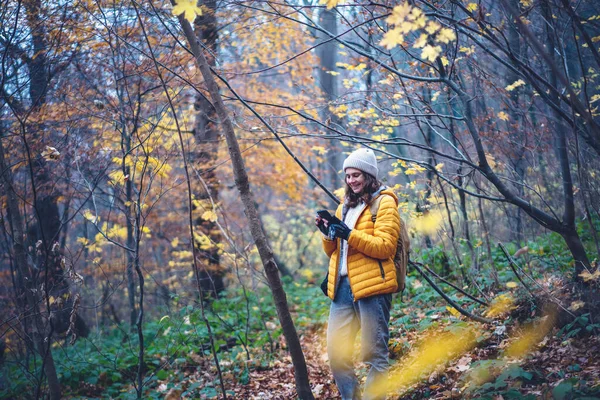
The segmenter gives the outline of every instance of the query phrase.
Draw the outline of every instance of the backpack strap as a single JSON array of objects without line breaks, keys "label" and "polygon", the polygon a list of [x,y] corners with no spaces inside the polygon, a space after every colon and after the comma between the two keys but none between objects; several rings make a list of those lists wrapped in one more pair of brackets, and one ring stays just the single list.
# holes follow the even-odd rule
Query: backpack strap
[{"label": "backpack strap", "polygon": [[386,194],[381,194],[371,202],[370,207],[370,211],[372,215],[371,219],[374,224],[376,221],[377,215],[381,201],[384,196],[389,196]]}]

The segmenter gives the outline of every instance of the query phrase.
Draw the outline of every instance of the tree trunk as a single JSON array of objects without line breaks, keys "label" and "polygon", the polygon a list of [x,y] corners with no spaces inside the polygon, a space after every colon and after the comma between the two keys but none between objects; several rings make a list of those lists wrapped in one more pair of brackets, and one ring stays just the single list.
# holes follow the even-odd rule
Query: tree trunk
[{"label": "tree trunk", "polygon": [[590,265],[590,262],[587,256],[585,249],[581,240],[576,230],[571,230],[561,233],[561,234],[574,258],[575,264],[575,273],[574,280],[582,282],[582,278],[578,276],[586,269],[584,268]]},{"label": "tree trunk", "polygon": [[[194,106],[196,113],[196,118],[194,130],[198,150],[195,154],[199,171],[207,187],[201,187],[197,196],[205,210],[199,210],[200,214],[206,211],[217,211],[212,209],[212,205],[218,202],[220,187],[220,183],[216,174],[215,165],[218,159],[219,137],[220,129],[218,118],[214,107],[204,94],[197,94]],[[209,219],[197,218],[196,223],[196,228],[209,237],[213,245],[210,249],[197,249],[198,253],[203,255],[204,259],[200,272],[200,288],[204,296],[212,296],[217,297],[225,288],[224,278],[225,272],[220,264],[219,248],[215,245],[223,241],[222,234],[216,222]],[[216,14],[216,0],[208,0],[203,3],[205,12],[195,20],[195,24],[198,40],[202,41],[205,47],[210,50],[207,61],[211,67],[215,67],[215,57],[218,50],[218,34]]]},{"label": "tree trunk", "polygon": [[[29,109],[23,104],[17,102],[12,111],[20,115],[18,119],[22,125],[22,139],[26,148],[26,158],[30,166],[30,176],[32,188],[35,220],[28,228],[27,243],[37,249],[34,259],[40,274],[31,277],[36,284],[44,283],[47,294],[56,298],[61,297],[67,299],[63,304],[56,303],[51,306],[53,315],[52,321],[53,333],[65,333],[69,328],[73,302],[64,268],[63,259],[59,244],[61,225],[58,203],[61,193],[51,176],[52,165],[45,158],[36,155],[47,131],[45,125],[30,121],[29,116],[40,111],[46,103],[52,65],[47,55],[48,45],[46,17],[40,0],[33,0],[24,3],[27,24],[31,32],[31,46],[35,56],[27,60],[30,102]],[[77,327],[82,335],[86,335],[88,331],[86,323],[78,316]]]},{"label": "tree trunk", "polygon": [[[317,47],[317,53],[320,60],[320,66],[318,73],[320,87],[324,94],[327,104],[331,104],[338,97],[337,84],[337,77],[328,72],[335,71],[337,62],[338,46],[336,41],[331,40]],[[343,180],[340,179],[338,172],[342,166],[342,149],[336,141],[331,141],[327,157],[331,186],[336,188],[343,184]],[[337,11],[334,9],[329,9],[322,7],[319,12],[319,24],[332,35],[337,35]],[[329,110],[329,106],[323,108],[322,118],[327,124],[335,129],[339,129],[341,122],[340,118]],[[329,40],[330,37],[318,31],[317,36],[319,40],[324,41]]]},{"label": "tree trunk", "polygon": [[[131,177],[125,181],[125,189],[126,201],[128,205],[125,213],[127,236],[126,241],[128,249],[133,249],[135,246],[135,229],[133,221],[135,210],[133,194],[133,179],[131,176],[131,168],[127,166],[125,160],[123,160],[123,175]],[[126,250],[126,255],[127,263],[126,267],[127,287],[129,310],[129,322],[131,331],[135,328],[137,317],[135,298],[135,283],[134,272],[135,256],[130,250]],[[131,137],[127,133],[127,127],[123,122],[121,135],[124,135],[125,148],[123,154],[127,157],[131,157]]]},{"label": "tree trunk", "polygon": [[282,286],[278,270],[261,224],[257,210],[242,156],[233,126],[220,94],[218,86],[213,76],[207,61],[197,42],[197,39],[190,24],[181,15],[179,19],[188,42],[196,59],[199,68],[205,81],[220,121],[223,127],[233,165],[235,180],[250,226],[251,234],[255,242],[266,273],[276,306],[277,312],[293,363],[295,376],[297,394],[300,399],[314,399],[310,388],[305,360],[294,324],[290,314],[285,292]]},{"label": "tree trunk", "polygon": [[[512,138],[515,143],[523,144],[521,147],[515,146],[510,147],[513,153],[510,159],[519,181],[515,185],[515,189],[520,197],[523,197],[524,191],[523,183],[525,179],[526,168],[525,167],[525,156],[527,137],[524,133],[524,119],[520,113],[519,100],[521,89],[519,86],[510,91],[510,96],[512,107],[509,111],[511,119],[515,123],[519,123],[520,127],[516,129],[510,127],[510,122],[506,122],[508,133]],[[508,34],[508,42],[510,51],[516,59],[521,59],[521,51],[520,35],[516,25],[513,20],[509,17]],[[511,209],[511,218],[514,222],[516,233],[515,239],[519,246],[522,246],[523,238],[523,231],[522,210],[519,208]],[[506,86],[511,85],[520,78],[513,70],[508,69],[506,75]],[[508,0],[514,9],[519,9],[519,0]],[[506,14],[510,15],[508,9]]]},{"label": "tree trunk", "polygon": [[[561,172],[564,209],[563,214],[563,222],[564,230],[560,232],[573,256],[575,261],[575,280],[581,281],[579,274],[586,268],[590,266],[590,262],[588,258],[584,247],[576,230],[575,219],[575,207],[574,200],[573,181],[570,169],[570,165],[568,149],[567,128],[559,122],[555,122],[553,125],[555,133],[555,149],[559,164],[559,169]],[[548,4],[543,4],[542,9],[544,16],[549,19],[546,28],[547,45],[551,59],[555,60],[556,47],[551,12]],[[554,74],[550,74],[549,79],[553,86],[557,87],[557,78]],[[552,111],[556,121],[560,121],[557,114]],[[554,96],[554,101],[558,103],[559,99]],[[572,127],[576,133],[576,127]]]}]

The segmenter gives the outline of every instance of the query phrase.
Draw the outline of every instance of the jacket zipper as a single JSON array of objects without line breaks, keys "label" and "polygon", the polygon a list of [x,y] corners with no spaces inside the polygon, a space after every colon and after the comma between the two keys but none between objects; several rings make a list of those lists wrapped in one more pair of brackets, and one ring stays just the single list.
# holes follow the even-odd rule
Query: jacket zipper
[{"label": "jacket zipper", "polygon": [[379,266],[382,279],[385,280],[385,273],[381,260],[378,260],[378,262]]}]

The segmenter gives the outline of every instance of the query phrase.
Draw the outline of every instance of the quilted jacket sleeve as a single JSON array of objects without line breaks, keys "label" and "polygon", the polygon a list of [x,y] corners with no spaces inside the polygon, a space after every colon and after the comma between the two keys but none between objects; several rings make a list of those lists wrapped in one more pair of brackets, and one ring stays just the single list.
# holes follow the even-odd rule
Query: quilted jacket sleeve
[{"label": "quilted jacket sleeve", "polygon": [[324,236],[323,236],[322,240],[323,244],[323,248],[327,256],[330,257],[336,249],[337,247],[337,240],[330,240]]},{"label": "quilted jacket sleeve", "polygon": [[349,237],[348,242],[351,247],[371,258],[384,260],[393,257],[396,251],[400,228],[400,219],[395,200],[390,196],[385,196],[380,203],[374,228],[373,235],[367,233],[363,230],[353,229]]}]

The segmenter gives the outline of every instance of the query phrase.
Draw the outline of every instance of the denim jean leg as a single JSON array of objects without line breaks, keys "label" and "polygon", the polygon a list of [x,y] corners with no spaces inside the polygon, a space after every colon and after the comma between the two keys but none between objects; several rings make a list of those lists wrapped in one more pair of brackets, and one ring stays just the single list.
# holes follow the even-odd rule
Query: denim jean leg
[{"label": "denim jean leg", "polygon": [[343,400],[355,400],[360,399],[360,390],[358,381],[355,375],[352,356],[355,338],[360,326],[351,291],[347,277],[341,277],[334,300],[331,304],[327,334],[327,347],[329,360],[332,373]]},{"label": "denim jean leg", "polygon": [[388,347],[389,337],[389,323],[392,298],[391,294],[379,295],[359,300],[358,304],[360,313],[361,335],[361,349],[363,361],[370,366],[366,381],[363,399],[368,400],[385,399],[387,391],[387,374],[389,366],[389,351]]}]

